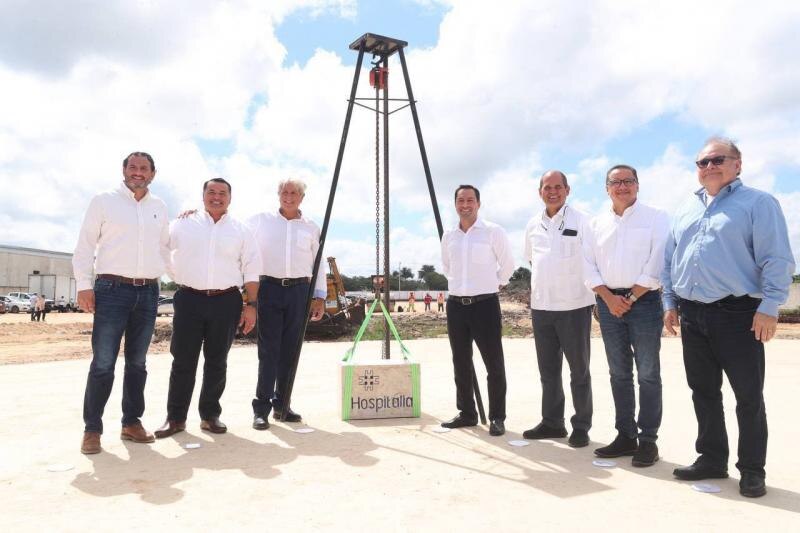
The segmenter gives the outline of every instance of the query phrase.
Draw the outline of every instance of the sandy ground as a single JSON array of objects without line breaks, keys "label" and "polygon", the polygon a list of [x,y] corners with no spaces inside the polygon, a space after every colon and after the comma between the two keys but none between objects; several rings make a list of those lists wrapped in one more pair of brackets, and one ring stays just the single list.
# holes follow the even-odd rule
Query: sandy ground
[{"label": "sandy ground", "polygon": [[[738,477],[731,459],[731,479],[718,481],[719,494],[703,494],[672,478],[671,470],[694,459],[695,420],[681,362],[679,339],[665,339],[663,346],[664,417],[659,444],[662,460],[650,469],[636,469],[623,457],[613,469],[592,466],[592,449],[614,438],[613,407],[601,340],[593,339],[594,426],[590,448],[570,449],[563,440],[532,442],[528,447],[514,448],[508,442],[539,421],[539,385],[532,339],[505,339],[508,380],[508,434],[490,438],[484,425],[440,434],[431,430],[456,413],[448,340],[433,339],[407,342],[422,368],[422,418],[347,422],[339,420],[338,362],[349,343],[306,343],[299,371],[293,407],[304,415],[305,424],[276,423],[266,432],[252,430],[250,402],[255,385],[257,358],[255,347],[236,347],[231,353],[222,417],[230,429],[226,435],[201,433],[194,404],[189,414],[188,431],[147,446],[119,441],[122,361],[105,415],[104,453],[93,456],[80,455],[81,407],[88,360],[4,365],[0,370],[0,399],[7,407],[0,443],[0,496],[5,530],[121,531],[149,529],[202,530],[493,531],[644,531],[796,531],[800,525],[800,463],[794,447],[796,440],[797,341],[777,340],[769,343],[766,399],[771,425],[767,471],[768,495],[752,501],[738,495]],[[142,422],[152,430],[163,421],[171,356],[153,351],[148,360],[147,410]],[[735,448],[737,433],[731,391],[724,388],[730,440]],[[367,341],[359,349],[360,359],[376,359],[379,344]],[[72,470],[50,473],[49,466],[72,466]],[[295,433],[297,427],[314,428],[314,433]],[[201,443],[200,449],[183,449],[186,443]]]}]

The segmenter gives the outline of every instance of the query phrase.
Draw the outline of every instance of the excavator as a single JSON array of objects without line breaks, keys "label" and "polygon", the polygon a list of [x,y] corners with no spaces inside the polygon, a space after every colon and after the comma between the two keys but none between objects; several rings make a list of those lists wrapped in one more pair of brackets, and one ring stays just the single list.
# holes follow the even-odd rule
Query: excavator
[{"label": "excavator", "polygon": [[320,321],[313,322],[309,321],[306,333],[306,337],[337,337],[348,333],[359,326],[365,318],[365,299],[347,297],[343,281],[334,257],[328,257],[329,273],[327,277],[327,294],[325,302],[325,313]]}]

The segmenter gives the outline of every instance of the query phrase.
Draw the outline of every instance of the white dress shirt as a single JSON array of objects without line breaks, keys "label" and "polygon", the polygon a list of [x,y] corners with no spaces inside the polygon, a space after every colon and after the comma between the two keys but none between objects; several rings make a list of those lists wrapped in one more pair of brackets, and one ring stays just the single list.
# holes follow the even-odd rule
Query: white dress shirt
[{"label": "white dress shirt", "polygon": [[136,201],[133,192],[123,183],[116,190],[99,194],[92,199],[86,213],[72,260],[77,291],[92,289],[94,272],[98,274],[111,274],[132,278],[158,278],[165,272],[169,257],[169,222],[165,203],[148,192],[140,201]]},{"label": "white dress shirt", "polygon": [[445,232],[441,242],[442,258],[444,273],[448,280],[448,293],[456,296],[473,296],[498,292],[500,286],[507,284],[514,270],[514,261],[509,241],[504,229],[498,225],[478,218],[474,224],[465,232],[458,226]]},{"label": "white dress shirt", "polygon": [[587,218],[585,214],[565,204],[552,218],[548,217],[546,209],[539,216],[535,216],[528,222],[525,233],[524,257],[531,263],[531,308],[536,310],[559,311],[574,310],[595,304],[594,294],[585,286],[583,272],[583,261],[582,244],[586,231]]},{"label": "white dress shirt", "polygon": [[[304,217],[288,220],[279,211],[260,213],[250,218],[247,223],[253,232],[261,255],[261,274],[277,278],[295,278],[306,277],[311,278],[313,265],[319,247],[320,229],[314,222]],[[322,260],[321,260],[313,296],[324,299],[327,295],[327,282]]]},{"label": "white dress shirt", "polygon": [[590,220],[588,233],[583,245],[585,262],[584,271],[586,286],[591,289],[604,284],[610,289],[627,288],[637,285],[654,290],[660,289],[660,276],[664,263],[664,251],[669,229],[669,217],[664,211],[644,205],[638,200],[618,217],[612,208]]},{"label": "white dress shirt", "polygon": [[226,214],[217,222],[204,210],[199,210],[185,218],[173,221],[170,225],[170,238],[171,262],[168,275],[177,283],[199,290],[219,290],[241,286],[247,282],[258,282],[261,271],[261,257],[252,232],[242,223]]}]

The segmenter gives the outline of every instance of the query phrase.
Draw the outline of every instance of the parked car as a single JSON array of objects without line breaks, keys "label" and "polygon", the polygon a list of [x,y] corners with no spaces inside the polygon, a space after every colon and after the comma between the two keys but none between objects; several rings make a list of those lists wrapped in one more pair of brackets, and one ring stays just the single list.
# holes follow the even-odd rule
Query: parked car
[{"label": "parked car", "polygon": [[7,311],[13,313],[26,312],[26,313],[30,311],[30,305],[29,301],[9,296],[0,296],[0,300],[2,300],[5,304]]},{"label": "parked car", "polygon": [[4,301],[0,301],[0,314],[5,314],[7,311],[6,306]]},{"label": "parked car", "polygon": [[169,297],[162,300],[158,303],[157,312],[157,316],[170,315],[174,315],[173,298]]}]

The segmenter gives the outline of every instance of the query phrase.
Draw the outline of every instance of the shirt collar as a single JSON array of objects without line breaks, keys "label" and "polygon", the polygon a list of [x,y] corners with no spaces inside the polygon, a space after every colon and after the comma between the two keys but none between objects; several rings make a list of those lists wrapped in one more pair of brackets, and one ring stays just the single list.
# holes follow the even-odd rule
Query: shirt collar
[{"label": "shirt collar", "polygon": [[[136,201],[135,195],[133,191],[128,188],[123,181],[117,191],[124,196],[131,199],[131,200]],[[143,197],[142,197],[141,201],[148,199],[149,195],[149,189]]]},{"label": "shirt collar", "polygon": [[290,222],[294,220],[305,222],[306,220],[303,214],[302,210],[298,210],[299,216],[298,218],[294,219],[287,219],[280,211],[280,206],[275,212],[277,216],[287,222]]},{"label": "shirt collar", "polygon": [[[205,208],[201,207],[198,212],[204,219],[206,221],[212,224],[215,224],[214,220]],[[217,223],[221,223],[229,217],[227,212],[222,215]]]},{"label": "shirt collar", "polygon": [[548,217],[547,212],[546,206],[542,213],[542,218],[543,222],[547,222],[551,220],[554,221],[559,220],[564,218],[567,210],[567,204],[566,202],[552,218]]},{"label": "shirt collar", "polygon": [[[719,198],[726,195],[731,193],[737,189],[742,186],[741,179],[737,177],[736,179],[721,188],[715,198]],[[705,204],[708,198],[706,190],[704,187],[702,187],[696,191],[695,190],[695,195]]]},{"label": "shirt collar", "polygon": [[[473,228],[485,228],[486,226],[483,220],[479,217],[478,217],[475,222],[467,231],[469,231]],[[457,231],[462,231],[462,233],[466,233],[461,230],[460,225],[460,220],[457,220],[455,225],[455,229],[459,230]]]},{"label": "shirt collar", "polygon": [[[622,215],[618,218],[624,219],[629,217],[637,210],[640,203],[637,197],[635,202],[624,210]],[[610,211],[613,216],[618,216],[614,210],[613,203],[610,207]]]}]

